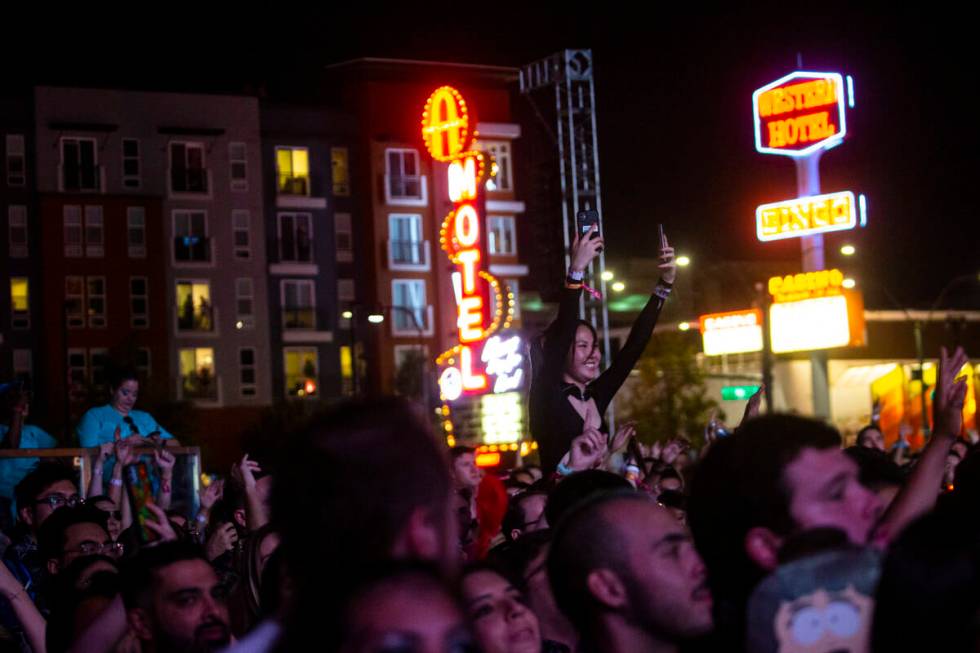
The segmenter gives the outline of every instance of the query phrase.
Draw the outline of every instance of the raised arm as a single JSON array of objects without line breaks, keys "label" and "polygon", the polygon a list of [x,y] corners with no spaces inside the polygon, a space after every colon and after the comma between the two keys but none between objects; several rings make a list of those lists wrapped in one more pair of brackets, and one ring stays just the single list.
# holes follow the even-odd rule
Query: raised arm
[{"label": "raised arm", "polygon": [[661,277],[654,289],[646,305],[634,323],[626,342],[616,356],[611,365],[592,385],[595,394],[607,405],[629,375],[648,343],[664,303],[670,292],[676,276],[676,264],[674,260],[674,251],[665,238],[661,243],[659,268],[661,272]]}]

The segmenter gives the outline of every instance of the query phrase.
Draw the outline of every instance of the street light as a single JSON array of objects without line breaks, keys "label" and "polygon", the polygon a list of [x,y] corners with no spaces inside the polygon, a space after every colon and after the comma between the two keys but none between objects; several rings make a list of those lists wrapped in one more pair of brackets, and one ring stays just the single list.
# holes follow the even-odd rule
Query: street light
[{"label": "street light", "polygon": [[682,322],[678,324],[678,329],[681,331],[686,331],[690,330],[691,326],[689,322]]},{"label": "street light", "polygon": [[691,258],[685,255],[677,256],[676,263],[679,267],[685,267],[691,264]]},{"label": "street light", "polygon": [[346,310],[342,312],[341,317],[344,319],[348,319],[348,320],[353,318],[353,312],[350,310]]},{"label": "street light", "polygon": [[607,281],[611,281],[614,277],[614,272],[610,270],[605,270],[601,275],[602,280]]},{"label": "street light", "polygon": [[369,314],[366,319],[371,323],[376,324],[381,324],[384,320],[384,314]]},{"label": "street light", "polygon": [[856,281],[852,278],[845,278],[842,283],[843,288],[848,289],[853,289],[856,285]]},{"label": "street light", "polygon": [[845,256],[851,256],[856,253],[856,249],[853,245],[847,244],[840,247],[840,253]]},{"label": "street light", "polygon": [[612,290],[617,293],[625,290],[625,284],[620,281],[615,281],[611,286]]}]

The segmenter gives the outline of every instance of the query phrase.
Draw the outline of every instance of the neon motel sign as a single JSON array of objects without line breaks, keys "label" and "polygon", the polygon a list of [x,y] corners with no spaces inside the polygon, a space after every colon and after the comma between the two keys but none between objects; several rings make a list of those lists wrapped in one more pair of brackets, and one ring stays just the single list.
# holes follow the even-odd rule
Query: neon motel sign
[{"label": "neon motel sign", "polygon": [[440,246],[456,269],[451,275],[457,307],[457,327],[459,344],[437,357],[437,364],[444,367],[438,381],[443,400],[452,401],[464,395],[482,394],[488,392],[503,393],[519,387],[523,373],[519,336],[507,336],[497,333],[509,327],[513,319],[514,297],[486,268],[487,251],[484,240],[484,202],[482,191],[490,168],[486,154],[470,149],[477,132],[471,126],[470,112],[462,95],[452,87],[444,86],[435,90],[427,100],[422,117],[422,135],[427,149],[435,160],[448,163],[448,195],[453,207],[443,222],[440,232]]},{"label": "neon motel sign", "polygon": [[797,71],[789,74],[756,90],[753,94],[753,107],[756,149],[761,153],[776,154],[797,157],[807,156],[821,149],[826,150],[840,144],[846,134],[845,93],[844,80],[840,74]]},{"label": "neon motel sign", "polygon": [[756,210],[757,237],[761,241],[770,241],[836,231],[853,229],[858,223],[858,212],[854,195],[850,190],[820,195],[810,196],[761,205]]}]

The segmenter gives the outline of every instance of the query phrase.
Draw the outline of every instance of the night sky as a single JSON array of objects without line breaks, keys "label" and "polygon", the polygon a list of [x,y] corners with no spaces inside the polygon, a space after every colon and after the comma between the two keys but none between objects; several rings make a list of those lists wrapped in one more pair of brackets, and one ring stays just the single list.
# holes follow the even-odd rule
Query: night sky
[{"label": "night sky", "polygon": [[[497,19],[485,25],[444,2],[437,17],[428,17],[424,4],[372,16],[293,8],[286,19],[270,17],[288,11],[284,4],[261,11],[184,15],[172,27],[166,15],[152,20],[158,27],[150,32],[141,18],[130,31],[88,18],[69,27],[25,27],[23,45],[5,44],[24,64],[8,68],[8,82],[98,85],[169,90],[233,92],[263,86],[273,96],[303,98],[322,65],[362,56],[407,58],[518,66],[565,48],[591,47],[595,55],[605,230],[612,257],[648,255],[657,222],[663,222],[677,247],[697,260],[799,259],[798,240],[761,244],[754,237],[754,206],[795,196],[794,166],[790,158],[756,154],[753,144],[751,92],[794,69],[801,54],[804,68],[853,75],[857,105],[848,114],[848,140],[822,157],[822,191],[852,190],[868,197],[869,223],[867,229],[828,236],[828,265],[843,264],[858,278],[871,308],[893,308],[882,288],[903,305],[928,307],[951,278],[972,274],[973,279],[954,288],[944,306],[980,309],[980,233],[976,195],[979,179],[980,122],[976,40],[971,20],[940,12],[876,15],[814,7],[821,17],[794,16],[782,11],[646,18],[596,14],[585,6],[561,10],[561,16],[492,2],[479,5],[478,16]],[[842,263],[836,251],[845,241],[856,244],[859,255]],[[31,57],[38,47],[55,57]],[[130,42],[120,48],[120,34]]]}]

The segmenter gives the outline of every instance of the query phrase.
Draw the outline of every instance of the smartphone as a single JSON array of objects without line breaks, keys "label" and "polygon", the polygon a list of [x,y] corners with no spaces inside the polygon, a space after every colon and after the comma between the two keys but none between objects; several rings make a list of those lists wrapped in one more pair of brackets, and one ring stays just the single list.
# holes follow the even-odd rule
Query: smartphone
[{"label": "smartphone", "polygon": [[[592,231],[593,226],[598,225],[599,221],[599,215],[597,211],[591,210],[579,211],[576,216],[576,225],[579,236],[584,236]],[[595,238],[600,234],[597,230]],[[601,247],[598,251],[602,251]]]},{"label": "smartphone", "polygon": [[125,466],[124,475],[128,494],[133,514],[137,522],[141,541],[145,543],[156,539],[157,535],[146,527],[146,522],[152,519],[152,514],[146,506],[154,502],[152,484],[146,464],[142,461]]},{"label": "smartphone", "polygon": [[666,241],[665,235],[662,223],[658,223],[658,227],[659,247],[662,249],[667,246]]}]

